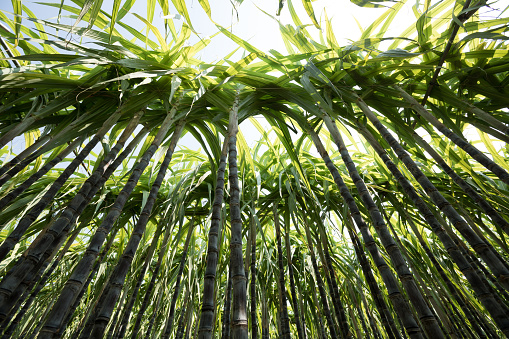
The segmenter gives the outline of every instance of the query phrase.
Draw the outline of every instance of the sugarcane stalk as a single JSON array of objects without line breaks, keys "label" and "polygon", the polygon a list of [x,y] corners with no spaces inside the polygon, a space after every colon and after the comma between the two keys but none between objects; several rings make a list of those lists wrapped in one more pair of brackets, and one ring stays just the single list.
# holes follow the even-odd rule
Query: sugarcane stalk
[{"label": "sugarcane stalk", "polygon": [[509,235],[509,223],[483,198],[464,180],[458,175],[430,145],[416,133],[413,133],[413,137],[417,143],[419,145],[436,161],[438,166],[444,170],[455,183],[490,217],[492,221]]},{"label": "sugarcane stalk", "polygon": [[[103,137],[115,122],[120,118],[121,110],[119,110],[111,116],[97,132],[87,145],[81,151],[77,157],[72,161],[51,186],[41,199],[19,222],[15,229],[1,245],[0,260],[2,260],[15,245],[26,231],[30,225],[34,222],[77,168],[81,162],[85,159],[95,146]],[[0,304],[1,306],[3,293],[8,294],[13,285],[19,284],[19,278],[12,281],[7,280],[0,283]],[[0,305],[0,320],[3,311]],[[23,276],[23,271],[18,271],[19,275]],[[63,214],[69,210],[67,207]],[[78,200],[77,196],[73,201]],[[71,147],[69,151],[73,149]],[[27,271],[24,267],[25,272]]]},{"label": "sugarcane stalk", "polygon": [[[258,325],[256,313],[257,306],[256,285],[256,248],[257,244],[256,240],[257,230],[256,224],[253,216],[252,215],[251,224],[251,228],[250,232],[251,240],[251,252],[250,269],[251,273],[250,278],[250,291],[251,321],[251,331],[252,339],[258,339]],[[252,210],[254,214],[254,204]]]},{"label": "sugarcane stalk", "polygon": [[332,176],[334,181],[340,190],[340,193],[345,201],[356,224],[359,228],[363,237],[365,245],[369,252],[383,279],[388,291],[392,303],[410,337],[413,338],[423,338],[422,330],[413,316],[407,301],[399,291],[398,284],[391,270],[379,252],[376,244],[365,222],[362,217],[354,199],[339,173],[337,169],[332,162],[320,139],[314,130],[307,129],[319,153],[323,159]]},{"label": "sugarcane stalk", "polygon": [[[481,238],[472,230],[461,216],[452,206],[440,193],[431,182],[418,167],[408,154],[392,135],[391,135],[361,98],[357,98],[357,103],[367,117],[379,131],[384,139],[386,140],[396,153],[398,157],[405,165],[427,193],[440,210],[445,214],[454,226],[467,240],[472,247],[489,266],[504,287],[509,290],[509,271]],[[507,326],[503,325],[504,329]]]},{"label": "sugarcane stalk", "polygon": [[[123,338],[126,332],[129,319],[135,302],[142,283],[144,279],[147,269],[149,266],[152,259],[157,246],[160,234],[161,234],[162,222],[158,226],[157,232],[151,243],[150,247],[144,258],[142,267],[141,268],[135,286],[129,294],[129,298],[127,303],[123,310],[122,319],[117,330],[118,332],[115,337],[118,338]],[[161,248],[155,270],[154,271],[153,276],[157,276],[162,260],[164,256],[165,250]],[[170,227],[167,227],[165,233],[163,240],[163,247],[166,245],[168,239]]]},{"label": "sugarcane stalk", "polygon": [[412,274],[399,248],[390,233],[379,210],[373,200],[364,182],[357,171],[356,167],[352,160],[336,125],[326,114],[323,119],[337,146],[343,160],[364,204],[368,210],[373,223],[382,243],[389,255],[399,277],[409,297],[410,302],[414,305],[424,330],[430,336],[434,338],[444,338],[443,334],[436,319],[427,304],[424,298],[417,287]]},{"label": "sugarcane stalk", "polygon": [[232,339],[248,339],[247,307],[247,295],[246,280],[242,249],[242,225],[240,205],[240,192],[238,176],[237,157],[237,150],[236,146],[238,127],[238,123],[239,93],[237,93],[232,107],[230,111],[228,143],[229,182],[230,186],[230,208],[231,228],[230,251],[230,268],[232,272]]},{"label": "sugarcane stalk", "polygon": [[317,264],[316,257],[314,250],[311,236],[307,220],[307,216],[304,215],[303,218],[305,226],[306,237],[307,241],[307,247],[308,247],[311,259],[313,270],[317,284],[324,314],[329,328],[330,335],[332,339],[338,338],[335,326],[327,300],[326,294],[323,281]]},{"label": "sugarcane stalk", "polygon": [[185,121],[180,121],[176,127],[172,137],[167,151],[156,178],[153,184],[146,202],[137,224],[133,230],[128,242],[109,282],[108,294],[105,298],[103,303],[98,305],[99,311],[92,331],[91,336],[97,338],[102,337],[113,312],[115,304],[118,299],[126,277],[144,233],[154,206],[156,201],[157,195],[164,179],[173,155],[175,148],[180,137],[185,124]]},{"label": "sugarcane stalk", "polygon": [[[17,326],[26,313],[38,294],[42,289],[53,272],[69,249],[72,244],[75,240],[79,233],[79,228],[68,238],[66,244],[64,247],[48,269],[44,271],[44,264],[41,269],[37,269],[38,272],[36,278],[32,279],[34,283],[37,282],[37,284],[14,319],[4,333],[2,339],[6,339],[10,337],[15,330]],[[26,299],[22,297],[18,299],[18,304],[14,308],[15,310],[20,308],[22,301]],[[51,261],[52,257],[50,257],[44,261],[46,265]],[[9,316],[2,325],[9,323]],[[87,224],[91,219],[82,222],[82,225]],[[29,292],[31,288],[31,284],[26,290]],[[10,316],[14,315],[12,311]]]},{"label": "sugarcane stalk", "polygon": [[91,270],[92,266],[107,235],[110,231],[114,223],[121,214],[122,209],[144,170],[148,165],[149,161],[163,140],[171,125],[176,110],[175,106],[166,117],[152,143],[142,157],[140,161],[135,167],[126,184],[119,194],[104,220],[90,241],[87,250],[65,285],[46,322],[41,331],[40,339],[49,339],[60,326],[71,305],[74,301]]},{"label": "sugarcane stalk", "polygon": [[228,149],[228,138],[224,139],[221,156],[218,168],[214,198],[212,208],[211,224],[208,235],[208,241],[206,265],[204,276],[203,298],[199,329],[199,339],[208,339],[212,337],[213,321],[215,310],[214,294],[218,259],[219,253],[218,248],[219,234],[219,230],[221,222],[221,209],[223,201],[225,179],[224,178],[226,167],[226,160]]},{"label": "sugarcane stalk", "polygon": [[289,315],[288,314],[286,294],[285,279],[285,272],[283,262],[283,257],[281,239],[280,225],[279,216],[277,212],[277,202],[273,206],[274,225],[276,233],[277,248],[278,262],[279,276],[280,296],[279,300],[280,304],[280,313],[282,329],[282,338],[289,339],[290,337]]},{"label": "sugarcane stalk", "polygon": [[294,312],[295,316],[295,321],[297,329],[298,338],[301,339],[305,338],[303,327],[301,323],[301,314],[298,300],[296,290],[293,267],[291,251],[291,245],[289,231],[289,225],[287,222],[286,226],[285,237],[286,253],[287,257],[288,273],[290,282],[290,286]]},{"label": "sugarcane stalk", "polygon": [[400,94],[403,99],[410,105],[413,110],[430,123],[455,144],[469,154],[473,158],[497,176],[505,183],[509,185],[509,174],[500,166],[490,159],[475,147],[453,132],[442,123],[433,115],[410,95],[398,86],[395,85],[394,87]]},{"label": "sugarcane stalk", "polygon": [[[157,275],[161,265],[163,256],[162,257],[162,252],[159,257],[150,282],[145,296],[139,311],[138,310],[136,321],[132,333],[131,338],[135,339],[140,329],[143,318],[144,313],[149,304],[149,292],[155,284]],[[179,273],[177,279],[176,288],[175,292],[179,289],[179,284],[183,271],[187,257],[188,248],[191,240],[194,227],[194,217],[190,223],[184,246],[179,267]],[[173,317],[172,312],[174,312],[176,301],[175,297],[175,304],[172,297],[172,301],[170,309],[170,317]],[[178,293],[175,293],[174,292],[174,296],[178,296]]]},{"label": "sugarcane stalk", "polygon": [[363,250],[362,245],[358,237],[351,228],[353,228],[353,222],[351,222],[347,228],[358,260],[359,262],[376,307],[379,313],[382,323],[389,338],[392,339],[396,338],[400,339],[401,337],[390,312],[380,289],[377,284],[369,263]]},{"label": "sugarcane stalk", "polygon": [[[84,138],[78,138],[71,143],[53,159],[47,163],[35,173],[13,190],[6,195],[0,199],[0,211],[4,209],[7,206],[22,193],[38,180],[56,165],[60,163],[69,153],[77,148],[82,142]],[[3,253],[7,250],[0,246],[0,261],[4,259],[6,254]],[[2,184],[0,181],[0,185]]]},{"label": "sugarcane stalk", "polygon": [[340,299],[339,289],[337,284],[336,279],[335,273],[332,265],[332,261],[328,247],[328,240],[323,228],[325,227],[322,222],[319,229],[321,243],[320,245],[320,241],[317,241],[317,247],[324,260],[323,260],[328,281],[329,284],[334,308],[339,325],[339,327],[342,337],[349,338],[353,335],[350,332],[344,309],[344,306]]},{"label": "sugarcane stalk", "polygon": [[228,275],[227,286],[226,290],[225,301],[223,309],[223,315],[222,332],[221,339],[229,339],[231,332],[231,302],[232,278],[232,274],[230,269],[228,269]]}]

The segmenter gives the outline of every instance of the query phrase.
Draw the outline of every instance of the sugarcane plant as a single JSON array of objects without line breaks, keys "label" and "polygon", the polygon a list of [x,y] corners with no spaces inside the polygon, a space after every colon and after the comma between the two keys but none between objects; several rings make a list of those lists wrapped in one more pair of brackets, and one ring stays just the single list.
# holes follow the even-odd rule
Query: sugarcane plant
[{"label": "sugarcane plant", "polygon": [[[216,21],[213,12],[224,10],[204,0],[190,12],[185,1],[148,1],[146,18],[138,15],[134,0],[115,0],[112,6],[100,0],[65,0],[58,4],[41,4],[58,12],[55,20],[35,16],[32,5],[12,0],[12,8],[0,11],[0,337],[5,338],[353,338],[499,338],[509,335],[509,83],[508,11],[500,4],[474,0],[426,1],[412,5],[416,22],[396,35],[387,32],[411,3],[380,1],[351,1],[363,7],[387,7],[386,12],[360,33],[360,38],[340,46],[334,22],[311,1],[274,1],[275,8],[259,7],[279,24],[286,51],[262,51]],[[199,56],[218,36],[231,40],[237,47],[212,63]],[[201,10],[218,31],[206,39],[194,27],[193,10]],[[278,16],[288,10],[290,21]],[[63,17],[74,23],[65,26]]]}]

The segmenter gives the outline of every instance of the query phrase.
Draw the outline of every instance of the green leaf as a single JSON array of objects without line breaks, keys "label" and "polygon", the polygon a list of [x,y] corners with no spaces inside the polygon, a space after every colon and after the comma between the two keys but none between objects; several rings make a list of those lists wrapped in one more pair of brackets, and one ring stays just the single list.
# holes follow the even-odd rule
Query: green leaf
[{"label": "green leaf", "polygon": [[185,1],[186,0],[172,0],[172,2],[179,14],[181,14],[186,19],[187,23],[192,30],[194,31],[194,29],[191,22]]},{"label": "green leaf", "polygon": [[208,0],[198,0],[201,6],[206,13],[210,20],[213,21],[211,15],[211,8],[209,3]]},{"label": "green leaf", "polygon": [[393,3],[396,1],[392,0],[350,0],[351,2],[360,7],[375,8],[383,7],[387,7],[388,4],[385,3]]},{"label": "green leaf", "polygon": [[159,46],[163,51],[167,51],[169,49],[165,40],[158,29],[147,20],[139,15],[135,13],[132,14],[135,16],[147,25],[154,34],[159,42]]},{"label": "green leaf", "polygon": [[14,18],[15,26],[14,32],[16,39],[15,44],[16,48],[18,44],[18,40],[20,36],[20,32],[22,19],[22,4],[21,0],[11,0],[12,5],[14,14]]},{"label": "green leaf", "polygon": [[114,27],[118,16],[121,2],[121,0],[114,0],[111,17],[110,27],[109,30],[110,30],[109,37],[109,41],[111,44],[111,38],[114,31]]},{"label": "green leaf", "polygon": [[477,32],[470,34],[461,39],[461,41],[470,41],[475,39],[479,39],[500,40],[509,40],[509,37],[500,33],[490,32]]},{"label": "green leaf", "polygon": [[321,29],[319,24],[315,16],[313,7],[311,1],[312,0],[302,0],[302,3],[309,17],[312,21],[316,28],[320,30]]},{"label": "green leaf", "polygon": [[134,4],[136,0],[125,0],[124,4],[123,4],[118,13],[116,20],[117,22],[123,19],[126,14],[129,13],[130,10]]},{"label": "green leaf", "polygon": [[412,53],[402,49],[398,48],[391,50],[389,50],[379,54],[376,58],[379,59],[384,59],[386,60],[392,58],[412,58],[417,56],[421,54],[422,53]]},{"label": "green leaf", "polygon": [[[76,20],[71,29],[71,31],[74,30],[86,14],[88,14],[94,4],[94,2],[97,0],[85,0],[81,8],[81,10]],[[88,19],[92,22],[97,19],[95,17]],[[89,27],[91,26],[90,24]]]},{"label": "green leaf", "polygon": [[103,0],[95,0],[95,1],[90,12],[90,17],[88,26],[89,30],[93,25],[97,18],[99,13],[102,6]]}]

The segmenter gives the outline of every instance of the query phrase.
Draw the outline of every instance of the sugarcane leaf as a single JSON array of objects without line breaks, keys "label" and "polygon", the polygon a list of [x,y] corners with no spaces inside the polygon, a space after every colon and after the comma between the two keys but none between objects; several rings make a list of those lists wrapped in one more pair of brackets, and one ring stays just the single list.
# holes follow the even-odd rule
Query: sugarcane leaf
[{"label": "sugarcane leaf", "polygon": [[18,40],[20,37],[20,33],[22,18],[22,4],[21,0],[11,0],[12,5],[14,13],[14,34],[16,38],[15,45],[16,48],[18,44]]}]

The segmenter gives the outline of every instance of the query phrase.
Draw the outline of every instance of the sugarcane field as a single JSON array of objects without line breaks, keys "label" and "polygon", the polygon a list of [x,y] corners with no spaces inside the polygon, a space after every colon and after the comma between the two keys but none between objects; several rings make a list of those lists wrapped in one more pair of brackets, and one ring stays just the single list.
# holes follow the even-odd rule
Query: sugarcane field
[{"label": "sugarcane field", "polygon": [[43,1],[13,0],[0,3],[0,338],[217,339],[365,339],[434,339],[507,338],[509,331],[509,0],[452,0],[73,0]]}]

